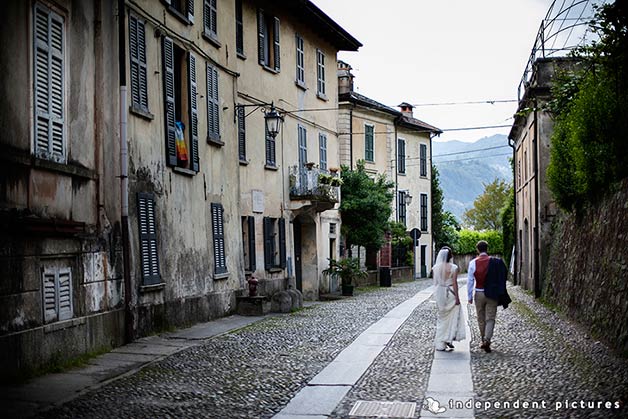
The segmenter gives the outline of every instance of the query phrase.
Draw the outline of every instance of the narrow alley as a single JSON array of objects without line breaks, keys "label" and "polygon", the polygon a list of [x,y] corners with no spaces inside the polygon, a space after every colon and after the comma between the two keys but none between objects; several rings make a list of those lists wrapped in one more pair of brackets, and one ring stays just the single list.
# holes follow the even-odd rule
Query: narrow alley
[{"label": "narrow alley", "polygon": [[[220,329],[224,319],[160,336],[163,343],[144,351],[144,368],[136,368],[83,389],[78,385],[62,404],[44,403],[46,396],[36,392],[54,392],[55,383],[77,381],[67,379],[68,375],[87,377],[97,371],[105,378],[106,356],[140,353],[142,345],[148,349],[157,337],[147,338],[91,360],[85,368],[54,376],[45,376],[20,388],[3,389],[3,403],[13,417],[66,418],[334,418],[388,417],[565,418],[619,418],[628,416],[628,361],[615,357],[607,347],[548,309],[518,287],[509,287],[513,304],[506,310],[499,309],[493,351],[487,354],[478,347],[478,332],[474,309],[467,310],[471,340],[456,343],[454,352],[435,352],[433,346],[436,318],[431,279],[396,284],[391,288],[365,287],[352,298],[314,303],[294,313],[256,318],[231,317],[233,330]],[[203,329],[213,329],[218,335],[199,340],[193,338],[203,335]],[[466,279],[459,277],[462,288]]]}]

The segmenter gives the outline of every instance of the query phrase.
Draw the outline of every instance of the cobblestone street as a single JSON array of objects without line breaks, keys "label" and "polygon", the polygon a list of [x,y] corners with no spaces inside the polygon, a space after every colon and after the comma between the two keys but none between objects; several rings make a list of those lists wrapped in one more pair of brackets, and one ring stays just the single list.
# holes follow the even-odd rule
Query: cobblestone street
[{"label": "cobblestone street", "polygon": [[[397,402],[416,403],[412,417],[426,416],[421,409],[428,390],[435,355],[432,342],[435,333],[436,307],[430,296],[431,280],[395,284],[392,288],[370,288],[359,291],[353,298],[317,303],[292,314],[269,317],[245,327],[206,340],[92,390],[60,406],[39,414],[43,418],[252,418],[292,417],[329,418],[366,417],[350,414],[357,401]],[[468,315],[471,333],[470,356],[464,361],[463,343],[457,343],[455,352],[437,354],[451,357],[451,368],[448,372],[450,396],[438,402],[448,410],[430,417],[525,418],[591,418],[628,417],[628,361],[615,356],[602,344],[589,337],[577,327],[547,309],[517,287],[510,287],[513,304],[506,310],[499,309],[492,353],[486,354],[478,348],[478,335],[474,309],[469,306]],[[424,296],[395,333],[354,384],[318,388],[344,388],[340,401],[328,414],[293,415],[280,413],[298,393],[308,386],[311,381],[359,336],[393,309],[422,291]],[[456,366],[466,364],[472,371],[473,397],[456,391],[457,381],[462,377]],[[382,403],[379,417],[390,417]],[[473,406],[456,409],[455,402]],[[511,404],[508,408],[501,407],[505,401]]]}]

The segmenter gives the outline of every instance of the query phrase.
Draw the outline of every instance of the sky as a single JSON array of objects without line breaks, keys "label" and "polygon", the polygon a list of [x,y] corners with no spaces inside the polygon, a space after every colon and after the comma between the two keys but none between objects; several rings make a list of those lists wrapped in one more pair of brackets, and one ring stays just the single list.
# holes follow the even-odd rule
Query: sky
[{"label": "sky", "polygon": [[[384,2],[373,0],[312,0],[315,4],[363,44],[358,52],[340,52],[338,58],[350,64],[353,68],[355,90],[359,93],[392,107],[404,102],[416,104],[504,100],[516,100],[518,87],[540,25],[551,4],[552,0],[388,0]],[[414,117],[442,129],[499,125],[511,125],[517,102],[465,105],[419,106],[414,108]],[[510,127],[495,129],[444,132],[436,141],[456,140],[469,142],[498,133],[508,134]]]}]

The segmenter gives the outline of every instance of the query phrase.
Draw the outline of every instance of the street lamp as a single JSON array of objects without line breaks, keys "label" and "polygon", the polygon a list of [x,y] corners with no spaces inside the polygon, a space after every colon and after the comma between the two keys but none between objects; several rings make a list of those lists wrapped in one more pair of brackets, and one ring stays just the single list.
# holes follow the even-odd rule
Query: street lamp
[{"label": "street lamp", "polygon": [[277,111],[272,103],[270,108],[267,112],[264,108],[266,129],[269,135],[274,139],[278,134],[280,129],[280,125],[283,120],[283,117]]},{"label": "street lamp", "polygon": [[411,204],[412,200],[413,197],[409,194],[409,190],[407,193],[406,191],[404,195],[405,203],[408,207]]}]

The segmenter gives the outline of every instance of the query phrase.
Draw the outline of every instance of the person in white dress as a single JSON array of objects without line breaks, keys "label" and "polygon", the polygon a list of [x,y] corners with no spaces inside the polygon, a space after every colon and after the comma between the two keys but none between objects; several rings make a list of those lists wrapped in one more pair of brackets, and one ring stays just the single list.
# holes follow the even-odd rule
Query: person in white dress
[{"label": "person in white dress", "polygon": [[438,311],[438,316],[436,334],[434,342],[435,349],[441,351],[450,351],[454,349],[453,341],[460,341],[466,338],[465,332],[464,315],[460,303],[458,286],[457,281],[458,267],[452,263],[453,254],[450,248],[445,246],[439,251],[435,264],[432,269],[435,288],[435,298]]}]

